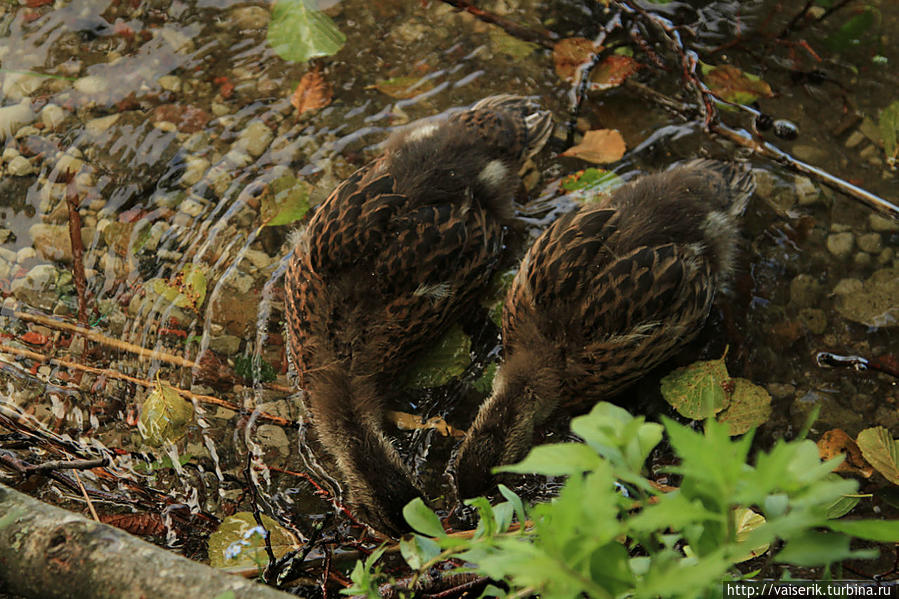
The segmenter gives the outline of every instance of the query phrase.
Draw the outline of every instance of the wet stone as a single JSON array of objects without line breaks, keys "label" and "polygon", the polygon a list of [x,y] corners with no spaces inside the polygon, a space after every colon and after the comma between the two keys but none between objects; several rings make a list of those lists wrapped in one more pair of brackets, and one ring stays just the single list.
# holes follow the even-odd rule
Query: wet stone
[{"label": "wet stone", "polygon": [[235,148],[244,150],[256,159],[263,154],[270,144],[274,137],[274,133],[265,123],[260,120],[254,120],[248,124],[246,128],[240,133],[235,144]]},{"label": "wet stone", "polygon": [[19,155],[10,160],[7,166],[7,172],[12,176],[25,176],[33,174],[36,172],[33,166],[29,160],[23,156]]},{"label": "wet stone", "polygon": [[7,106],[0,108],[0,142],[12,136],[22,127],[34,121],[36,117],[28,102],[19,104]]},{"label": "wet stone", "polygon": [[794,180],[794,190],[800,206],[807,206],[819,203],[822,197],[822,193],[808,177],[797,175]]},{"label": "wet stone", "polygon": [[65,120],[67,113],[64,109],[57,105],[52,103],[45,106],[40,113],[41,122],[47,127],[52,129],[55,128]]},{"label": "wet stone", "polygon": [[874,232],[858,236],[857,240],[858,247],[862,250],[871,254],[878,254],[882,249],[882,236],[878,233]]},{"label": "wet stone", "polygon": [[829,252],[834,256],[841,259],[847,258],[852,252],[854,245],[854,235],[849,232],[843,232],[841,233],[834,233],[828,236],[826,242],[826,246]]},{"label": "wet stone", "polygon": [[270,19],[269,11],[259,6],[246,6],[233,9],[230,14],[230,23],[227,28],[235,28],[239,30],[256,29],[261,29],[268,26]]},{"label": "wet stone", "polygon": [[117,122],[121,116],[121,114],[114,114],[104,117],[96,118],[86,122],[85,127],[86,132],[94,136],[98,136],[105,132]]},{"label": "wet stone", "polygon": [[859,266],[869,266],[872,262],[872,255],[864,252],[857,252],[853,259],[854,263]]},{"label": "wet stone", "polygon": [[8,147],[3,150],[3,152],[0,156],[4,162],[9,162],[16,157],[21,155],[14,147]]},{"label": "wet stone", "polygon": [[861,280],[853,278],[845,278],[840,280],[833,290],[833,294],[838,296],[843,295],[847,295],[857,293],[863,289],[863,283]]},{"label": "wet stone", "polygon": [[878,232],[899,232],[899,220],[894,219],[882,216],[878,214],[871,214],[869,217],[869,225],[872,230]]},{"label": "wet stone", "polygon": [[290,453],[290,444],[286,433],[282,427],[269,424],[258,425],[256,432],[256,440],[260,443],[269,460],[275,457],[272,453],[276,452],[283,458],[289,457]]},{"label": "wet stone", "polygon": [[803,273],[794,277],[790,284],[790,302],[797,307],[802,308],[813,306],[818,303],[821,295],[821,285],[816,278],[808,274]]},{"label": "wet stone", "polygon": [[892,261],[894,257],[894,252],[893,248],[884,248],[879,254],[877,258],[877,262],[882,265],[886,265]]},{"label": "wet stone", "polygon": [[179,77],[172,75],[167,75],[160,77],[157,81],[161,87],[165,90],[170,91],[176,93],[180,91],[182,86],[181,80]]},{"label": "wet stone", "polygon": [[823,310],[815,308],[805,308],[799,312],[799,320],[812,334],[821,334],[826,330],[827,324],[827,320],[825,312]]},{"label": "wet stone", "polygon": [[199,182],[210,166],[208,160],[199,157],[191,156],[186,157],[186,169],[180,179],[179,184],[183,187],[189,187]]},{"label": "wet stone", "polygon": [[68,226],[39,223],[30,226],[29,232],[34,250],[43,258],[47,260],[59,261],[70,263],[73,258]]},{"label": "wet stone", "polygon": [[29,306],[51,310],[56,302],[57,298],[56,282],[59,274],[56,268],[49,264],[42,264],[34,267],[24,276],[12,281],[10,289],[15,298]]},{"label": "wet stone", "polygon": [[105,92],[109,86],[109,82],[106,78],[95,75],[89,75],[78,79],[74,83],[74,88],[81,93],[91,96],[95,96]]},{"label": "wet stone", "polygon": [[210,349],[218,353],[228,356],[233,356],[240,350],[241,338],[233,335],[223,335],[210,338],[209,345]]},{"label": "wet stone", "polygon": [[271,264],[273,260],[267,253],[258,250],[248,249],[244,254],[244,259],[250,263],[252,267],[258,270],[264,269]]},{"label": "wet stone", "polygon": [[179,204],[179,211],[195,218],[201,216],[205,211],[205,206],[201,203],[191,198],[187,198]]},{"label": "wet stone", "polygon": [[[838,294],[836,305],[837,311],[846,319],[869,326],[878,327],[890,327],[899,326],[899,268],[887,268],[876,271],[866,280],[859,285],[853,285],[852,290]],[[842,280],[838,286],[843,284]]]}]

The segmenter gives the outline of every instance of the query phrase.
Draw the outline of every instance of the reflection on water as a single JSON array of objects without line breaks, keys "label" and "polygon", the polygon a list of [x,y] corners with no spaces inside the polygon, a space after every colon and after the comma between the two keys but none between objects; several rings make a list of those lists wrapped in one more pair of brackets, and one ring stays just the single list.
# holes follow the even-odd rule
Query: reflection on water
[{"label": "reflection on water", "polygon": [[[84,472],[85,484],[122,509],[137,495],[139,509],[181,505],[217,517],[247,506],[244,471],[246,464],[273,512],[319,514],[330,510],[308,484],[284,471],[317,471],[317,481],[326,478],[295,429],[269,417],[298,421],[302,415],[286,374],[282,283],[292,225],[265,226],[280,200],[309,186],[312,205],[369,158],[394,128],[499,92],[534,94],[567,123],[568,87],[556,77],[549,52],[519,45],[503,31],[439,3],[341,2],[327,9],[349,41],[337,56],[315,61],[334,93],[329,106],[298,116],[289,99],[309,65],[286,63],[266,45],[269,5],[211,2],[8,4],[0,6],[2,105],[0,112],[3,175],[0,179],[0,284],[4,293],[3,346],[21,351],[3,354],[2,425],[40,431],[51,454],[104,452],[117,481]],[[774,416],[764,429],[769,437],[789,436],[815,404],[824,407],[816,432],[839,425],[851,434],[877,422],[899,433],[894,407],[899,395],[886,376],[821,370],[813,359],[818,350],[878,357],[898,353],[896,337],[899,224],[774,165],[756,162],[758,191],[746,215],[742,273],[696,347],[681,362],[720,353],[729,344],[729,371],[766,386],[775,398]],[[896,46],[869,39],[843,50],[831,51],[842,20],[834,18],[774,40],[803,3],[730,2],[671,3],[663,9],[673,22],[692,22],[705,61],[736,64],[766,79],[778,94],[761,102],[763,111],[798,124],[799,139],[776,143],[796,156],[894,201],[895,174],[884,163],[875,122],[896,88]],[[626,177],[707,151],[719,157],[741,153],[620,88],[590,96],[580,113],[579,128],[618,128],[632,150],[614,169]],[[473,336],[473,363],[462,378],[439,390],[398,390],[395,406],[464,427],[486,390],[473,384],[499,353],[497,329],[485,318],[467,328]],[[23,317],[23,311],[73,323],[77,311],[66,197],[80,201],[90,327],[102,336],[191,361],[212,351],[220,362],[193,370],[156,357],[139,360],[131,350]],[[558,196],[558,178],[587,165],[558,155],[565,147],[562,131],[538,160],[530,196],[542,199],[512,236],[506,266],[513,267],[526,242],[571,202]],[[177,441],[147,448],[136,429],[137,415],[156,378],[190,392],[195,418]],[[599,2],[546,4],[499,2],[494,10],[524,25],[549,29],[562,37],[595,37],[605,16]],[[430,429],[401,435],[409,457],[436,489],[453,442]],[[645,69],[639,79],[667,93],[676,94],[679,79]],[[383,91],[397,77],[417,81],[410,97],[392,97]],[[881,3],[881,31],[894,31],[899,10]],[[194,287],[183,282],[190,272],[201,273]],[[65,500],[81,502],[74,490],[65,489]],[[79,373],[72,362],[95,369]]]}]

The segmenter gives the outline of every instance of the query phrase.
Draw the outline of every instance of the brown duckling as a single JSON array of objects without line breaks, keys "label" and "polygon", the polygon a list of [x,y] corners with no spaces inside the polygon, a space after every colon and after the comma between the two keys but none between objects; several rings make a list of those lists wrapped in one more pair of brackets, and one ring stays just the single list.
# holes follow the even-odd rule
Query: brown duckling
[{"label": "brown duckling", "polygon": [[413,354],[424,347],[473,304],[490,279],[502,249],[503,221],[512,214],[514,196],[521,184],[518,173],[525,159],[540,149],[552,131],[551,115],[528,98],[505,95],[487,98],[442,120],[427,120],[391,136],[383,154],[342,182],[317,210],[299,238],[286,273],[286,316],[291,355],[319,441],[337,468],[336,477],[345,488],[349,506],[359,518],[382,533],[396,534],[406,529],[401,508],[421,492],[385,432],[383,395]]},{"label": "brown duckling", "polygon": [[731,276],[739,237],[737,220],[754,188],[750,171],[740,166],[708,160],[697,160],[664,172],[646,176],[618,189],[607,202],[586,207],[557,219],[536,241],[525,256],[505,300],[503,322],[504,361],[495,378],[492,396],[483,404],[456,455],[453,469],[461,498],[478,495],[493,486],[492,467],[521,461],[532,445],[535,429],[559,407],[579,408],[613,396],[671,356],[697,335],[708,315],[716,292],[726,285]]}]

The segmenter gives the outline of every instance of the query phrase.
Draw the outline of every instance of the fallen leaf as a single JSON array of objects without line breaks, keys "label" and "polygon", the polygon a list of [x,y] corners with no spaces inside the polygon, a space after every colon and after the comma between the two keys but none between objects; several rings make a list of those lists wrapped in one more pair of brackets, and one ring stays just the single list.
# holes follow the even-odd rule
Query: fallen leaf
[{"label": "fallen leaf", "polygon": [[309,71],[302,77],[291,98],[291,103],[297,110],[299,116],[308,111],[320,109],[330,104],[333,92],[330,83],[328,83],[318,69],[314,69]]},{"label": "fallen leaf", "polygon": [[28,331],[20,337],[21,341],[33,345],[45,345],[48,341],[48,336],[38,333],[34,331]]},{"label": "fallen leaf", "polygon": [[261,513],[261,520],[264,528],[259,526],[253,512],[239,512],[224,519],[217,530],[209,536],[207,549],[210,565],[216,568],[239,568],[256,567],[263,571],[269,559],[266,549],[266,537],[275,557],[280,558],[300,545],[293,534],[268,515]]},{"label": "fallen leaf", "polygon": [[458,325],[454,325],[439,339],[429,348],[423,352],[403,375],[401,385],[407,388],[419,389],[440,387],[461,375],[471,363],[471,339]]},{"label": "fallen leaf", "polygon": [[194,412],[193,405],[178,394],[173,388],[157,379],[154,389],[144,401],[141,407],[140,417],[138,421],[138,429],[145,441],[152,446],[160,446],[166,441],[175,441],[186,434],[187,428],[194,418]]},{"label": "fallen leaf", "polygon": [[897,133],[899,133],[899,101],[893,101],[891,104],[882,110],[879,116],[879,128],[881,139],[888,164],[892,167],[896,165],[897,153]]},{"label": "fallen leaf", "polygon": [[563,39],[556,43],[553,49],[553,59],[556,73],[562,79],[570,83],[575,83],[578,69],[584,64],[592,60],[594,54],[601,51],[602,47],[596,48],[590,39],[576,37]]},{"label": "fallen leaf", "polygon": [[713,416],[729,406],[732,388],[731,381],[725,365],[724,356],[721,359],[695,362],[685,367],[676,369],[661,379],[660,388],[663,398],[683,416],[697,420]]},{"label": "fallen leaf", "polygon": [[395,99],[408,99],[430,90],[434,87],[432,80],[413,76],[401,76],[375,82],[374,88],[383,93]]},{"label": "fallen leaf", "polygon": [[289,224],[302,219],[310,208],[309,195],[312,188],[311,184],[288,173],[271,182],[261,197],[260,215],[265,226],[275,226]]},{"label": "fallen leaf", "polygon": [[857,436],[856,441],[865,460],[870,464],[891,483],[899,485],[899,447],[888,430],[881,426],[864,429]]},{"label": "fallen leaf", "polygon": [[586,203],[594,203],[603,201],[616,189],[625,183],[617,174],[608,170],[590,167],[561,179],[560,187],[576,200]]},{"label": "fallen leaf", "polygon": [[750,104],[760,97],[772,97],[773,93],[769,85],[759,77],[745,72],[732,65],[726,65],[716,66],[703,64],[701,68],[704,76],[705,82],[714,94],[726,101],[738,104]]},{"label": "fallen leaf", "polygon": [[314,57],[334,55],[342,47],[346,40],[345,36],[328,16],[316,9],[316,3],[312,0],[277,0],[272,7],[272,17],[269,26],[267,39],[274,52],[284,60],[295,62],[305,62]]},{"label": "fallen leaf", "polygon": [[847,433],[840,429],[833,429],[824,433],[817,442],[820,457],[824,462],[840,455],[845,455],[844,461],[835,468],[833,472],[843,472],[857,474],[869,479],[873,472],[872,466],[866,462],[858,445]]},{"label": "fallen leaf", "polygon": [[618,131],[613,129],[589,130],[580,143],[566,150],[562,155],[578,158],[586,161],[599,164],[615,162],[623,156],[626,150],[624,139]]},{"label": "fallen leaf", "polygon": [[638,71],[643,65],[631,57],[618,55],[611,55],[604,58],[602,62],[595,68],[590,78],[589,89],[594,90],[601,90],[610,89],[619,86],[629,77]]},{"label": "fallen leaf", "polygon": [[771,395],[763,388],[746,379],[736,377],[733,381],[733,390],[728,407],[717,415],[718,421],[729,425],[729,434],[732,436],[744,434],[754,427],[761,425],[769,419],[771,412]]}]

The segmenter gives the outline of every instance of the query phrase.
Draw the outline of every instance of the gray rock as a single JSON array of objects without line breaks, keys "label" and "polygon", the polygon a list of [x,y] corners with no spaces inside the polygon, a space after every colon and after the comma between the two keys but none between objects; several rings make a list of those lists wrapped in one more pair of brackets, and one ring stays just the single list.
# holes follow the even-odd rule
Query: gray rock
[{"label": "gray rock", "polygon": [[838,282],[838,283],[834,288],[832,293],[837,296],[849,295],[858,293],[862,290],[864,285],[861,280],[853,278],[844,278]]},{"label": "gray rock", "polygon": [[266,253],[262,251],[252,249],[248,249],[244,254],[244,258],[257,270],[262,270],[269,266],[274,260]]},{"label": "gray rock", "polygon": [[182,86],[181,78],[173,75],[166,75],[161,77],[157,81],[161,87],[165,90],[170,91],[176,93],[180,91]]},{"label": "gray rock", "polygon": [[816,305],[820,300],[822,288],[816,278],[808,274],[803,273],[794,277],[790,284],[790,303],[799,308],[804,308]]},{"label": "gray rock", "polygon": [[861,288],[851,292],[838,295],[836,303],[837,311],[846,319],[873,327],[892,327],[899,326],[899,268],[886,268],[875,271],[863,284]]},{"label": "gray rock", "polygon": [[32,109],[28,101],[23,103],[7,106],[0,108],[0,141],[3,141],[12,136],[22,127],[31,123],[35,120],[36,116]]},{"label": "gray rock", "polygon": [[199,182],[210,166],[209,162],[205,158],[193,156],[186,157],[186,169],[182,175],[179,182],[182,187],[189,187]]},{"label": "gray rock", "polygon": [[89,96],[97,96],[104,93],[108,90],[110,82],[107,78],[97,75],[89,75],[78,79],[74,83],[74,88],[78,91]]},{"label": "gray rock", "polygon": [[55,129],[60,124],[64,121],[68,113],[61,107],[55,104],[49,103],[40,111],[40,117],[45,126],[51,129]]},{"label": "gray rock", "polygon": [[71,263],[73,257],[69,234],[68,225],[59,225],[36,223],[30,227],[29,232],[34,249],[43,259]]},{"label": "gray rock", "polygon": [[27,176],[35,173],[35,169],[29,160],[23,156],[19,155],[10,160],[7,166],[7,172],[13,176]]},{"label": "gray rock", "polygon": [[850,232],[843,232],[841,233],[834,233],[828,236],[826,242],[826,246],[829,252],[834,256],[841,259],[847,258],[852,252],[854,245],[854,235]]},{"label": "gray rock", "polygon": [[895,232],[899,231],[899,220],[894,219],[882,216],[878,214],[869,214],[869,225],[872,230],[878,232]]},{"label": "gray rock", "polygon": [[49,264],[42,264],[34,267],[24,276],[12,281],[10,288],[13,295],[20,301],[27,305],[51,311],[57,299],[56,282],[59,274],[56,268]]},{"label": "gray rock", "polygon": [[800,321],[812,334],[822,334],[826,329],[827,323],[827,319],[824,311],[816,308],[806,308],[800,311],[799,316]]},{"label": "gray rock", "polygon": [[275,135],[272,131],[263,121],[257,119],[250,122],[239,135],[234,147],[245,151],[255,158],[257,158],[263,154],[270,144]]},{"label": "gray rock", "polygon": [[794,190],[800,206],[807,206],[819,203],[822,197],[822,193],[807,176],[797,175],[794,179]]},{"label": "gray rock", "polygon": [[864,234],[858,236],[856,241],[860,249],[871,254],[879,254],[883,248],[882,243],[882,238],[880,234],[876,232]]},{"label": "gray rock", "polygon": [[240,349],[241,338],[233,335],[222,335],[220,336],[210,338],[209,345],[210,349],[216,352],[228,356],[236,355]]},{"label": "gray rock", "polygon": [[121,118],[121,114],[117,113],[104,117],[96,118],[86,122],[85,125],[85,131],[89,134],[95,136],[99,136],[111,127]]},{"label": "gray rock", "polygon": [[233,9],[229,15],[230,21],[224,24],[230,29],[244,30],[251,29],[261,29],[267,27],[271,18],[269,11],[259,6],[246,6]]}]

